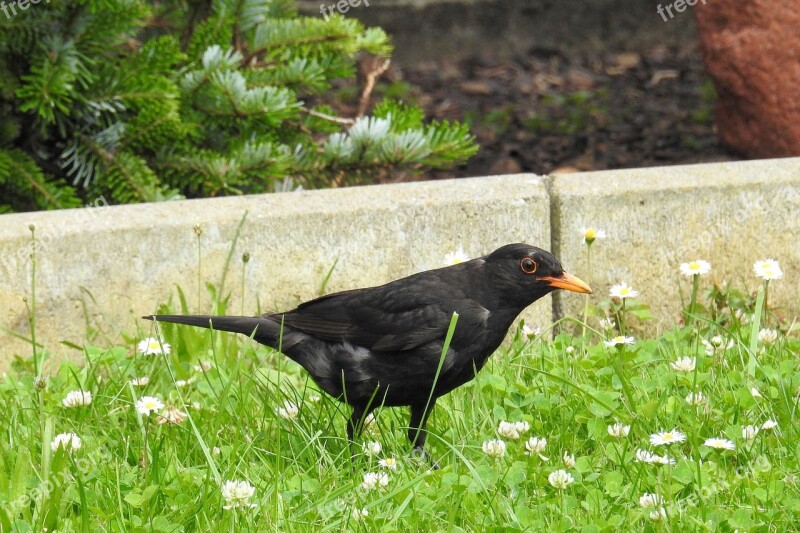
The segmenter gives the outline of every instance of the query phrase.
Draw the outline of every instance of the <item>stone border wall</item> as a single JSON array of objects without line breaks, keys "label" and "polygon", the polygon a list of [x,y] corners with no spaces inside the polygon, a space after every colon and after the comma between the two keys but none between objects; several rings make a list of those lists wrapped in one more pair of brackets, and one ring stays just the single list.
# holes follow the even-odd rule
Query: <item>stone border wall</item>
[{"label": "stone border wall", "polygon": [[[674,325],[680,310],[680,287],[688,288],[676,265],[699,257],[711,261],[715,281],[732,281],[742,288],[755,289],[752,262],[769,256],[780,260],[785,276],[770,293],[770,300],[791,318],[800,311],[800,245],[800,158],[597,172],[549,176],[517,175],[108,207],[99,198],[94,207],[64,211],[0,215],[0,367],[15,353],[30,354],[30,347],[7,331],[29,336],[26,303],[30,298],[32,224],[37,234],[37,339],[60,357],[76,353],[59,341],[82,344],[89,335],[95,344],[123,343],[123,334],[150,327],[137,319],[168,300],[177,303],[176,285],[182,287],[193,310],[208,311],[209,295],[202,287],[198,304],[198,280],[218,282],[242,216],[248,214],[232,256],[226,286],[232,295],[230,310],[250,314],[286,308],[319,294],[322,281],[335,263],[326,291],[374,285],[443,264],[444,255],[461,247],[470,257],[485,254],[504,243],[523,241],[553,250],[569,271],[588,281],[595,290],[595,301],[605,298],[610,285],[623,279],[635,287],[657,316],[656,328]],[[525,315],[529,323],[546,327],[556,315],[578,315],[584,302],[580,296],[559,293],[532,306]],[[583,226],[604,228],[608,238],[595,244],[590,267],[581,236]]]}]

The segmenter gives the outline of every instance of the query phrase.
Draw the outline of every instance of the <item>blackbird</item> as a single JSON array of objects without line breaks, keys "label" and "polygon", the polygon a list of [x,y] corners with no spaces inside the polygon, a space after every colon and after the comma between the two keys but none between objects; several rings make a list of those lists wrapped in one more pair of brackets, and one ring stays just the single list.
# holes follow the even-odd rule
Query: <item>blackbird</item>
[{"label": "blackbird", "polygon": [[[409,438],[413,451],[425,456],[426,421],[438,398],[472,379],[502,342],[513,321],[527,306],[556,289],[592,293],[588,284],[564,271],[556,258],[546,251],[530,245],[517,243],[506,245],[485,256],[447,267],[424,271],[380,286],[338,292],[305,302],[290,311],[253,317],[194,315],[150,315],[143,318],[246,334],[258,342],[279,350],[305,369],[323,391],[353,407],[346,431],[351,444],[365,417],[375,408],[381,406],[410,406]],[[442,358],[443,346],[454,313],[459,314],[448,350]]]}]

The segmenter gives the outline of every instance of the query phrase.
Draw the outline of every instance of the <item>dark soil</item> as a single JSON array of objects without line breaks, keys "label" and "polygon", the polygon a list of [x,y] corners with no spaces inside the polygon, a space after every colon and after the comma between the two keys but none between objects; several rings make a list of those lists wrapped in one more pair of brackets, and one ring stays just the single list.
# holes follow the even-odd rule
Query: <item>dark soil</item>
[{"label": "dark soil", "polygon": [[470,123],[481,149],[466,165],[451,170],[426,173],[422,178],[489,175],[522,172],[547,173],[685,164],[738,159],[719,144],[713,122],[714,88],[705,72],[698,48],[691,44],[680,49],[663,47],[640,53],[624,52],[599,55],[566,56],[554,50],[533,50],[526,56],[509,59],[475,58],[457,62],[444,59],[423,64],[392,66],[378,84],[376,92],[385,97],[396,97],[417,102],[430,118],[465,121]]}]

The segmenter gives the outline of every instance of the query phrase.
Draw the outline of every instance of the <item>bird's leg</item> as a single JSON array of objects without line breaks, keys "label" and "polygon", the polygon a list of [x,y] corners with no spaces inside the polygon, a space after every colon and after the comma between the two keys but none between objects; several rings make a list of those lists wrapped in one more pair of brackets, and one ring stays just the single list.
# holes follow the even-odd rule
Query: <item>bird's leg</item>
[{"label": "bird's leg", "polygon": [[347,435],[351,453],[351,456],[354,460],[358,452],[358,451],[355,445],[355,437],[359,435],[363,429],[364,420],[373,409],[359,405],[353,405],[353,409],[347,424]]},{"label": "bird's leg", "polygon": [[424,405],[411,405],[411,414],[408,433],[408,438],[412,447],[412,455],[420,458],[431,464],[434,469],[438,469],[439,465],[435,461],[430,458],[429,454],[425,451],[424,446],[427,436],[426,426],[428,417],[435,404],[435,399],[432,399],[427,411]]}]

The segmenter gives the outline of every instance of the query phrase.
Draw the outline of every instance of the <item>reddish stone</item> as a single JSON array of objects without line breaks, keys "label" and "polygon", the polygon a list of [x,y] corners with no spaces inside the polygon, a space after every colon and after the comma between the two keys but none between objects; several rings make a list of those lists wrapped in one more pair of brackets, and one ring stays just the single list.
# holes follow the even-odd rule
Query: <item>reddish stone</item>
[{"label": "reddish stone", "polygon": [[719,97],[716,112],[716,121],[721,140],[731,148],[749,157],[780,157],[800,155],[800,1],[750,0],[699,0],[694,9],[706,67],[715,84]]}]

